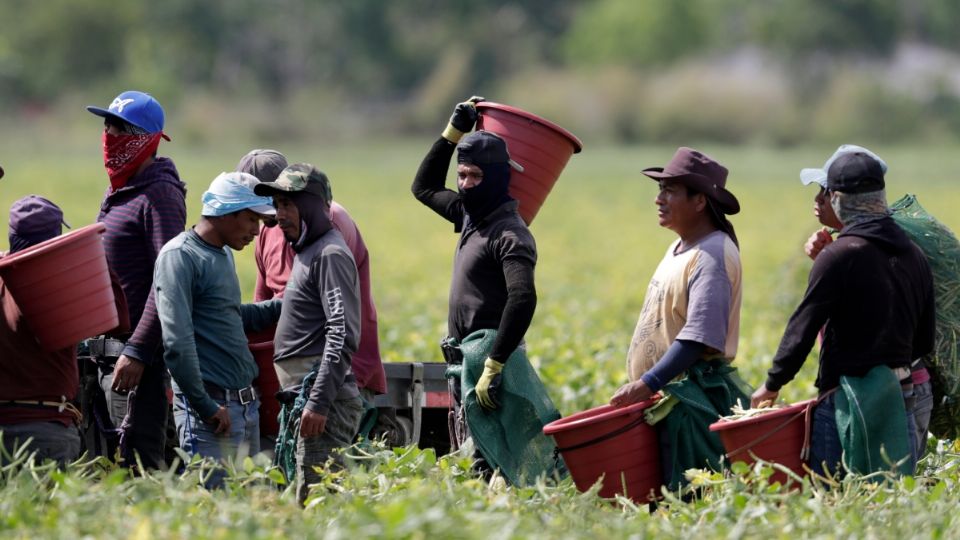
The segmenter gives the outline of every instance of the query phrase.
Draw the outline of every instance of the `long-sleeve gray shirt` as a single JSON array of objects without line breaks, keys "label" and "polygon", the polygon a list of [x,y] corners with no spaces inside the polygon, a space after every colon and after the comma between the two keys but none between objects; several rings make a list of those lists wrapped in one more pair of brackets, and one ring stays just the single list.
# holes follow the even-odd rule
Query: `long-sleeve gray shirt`
[{"label": "long-sleeve gray shirt", "polygon": [[356,265],[340,233],[333,228],[303,248],[296,255],[283,298],[283,306],[275,337],[275,362],[280,362],[294,357],[321,356],[317,379],[310,392],[307,408],[320,414],[326,414],[346,382],[355,381],[351,368],[351,358],[358,345],[360,333],[360,306],[359,281]]},{"label": "long-sleeve gray shirt", "polygon": [[187,230],[168,242],[159,253],[154,272],[154,283],[156,303],[162,329],[165,362],[173,378],[191,405],[202,418],[210,418],[220,406],[204,390],[204,381],[228,390],[237,390],[249,386],[258,373],[258,368],[247,346],[245,332],[262,330],[276,322],[280,314],[281,302],[276,299],[254,304],[241,304],[241,293],[232,253],[229,249],[215,247],[205,242],[192,230]]}]

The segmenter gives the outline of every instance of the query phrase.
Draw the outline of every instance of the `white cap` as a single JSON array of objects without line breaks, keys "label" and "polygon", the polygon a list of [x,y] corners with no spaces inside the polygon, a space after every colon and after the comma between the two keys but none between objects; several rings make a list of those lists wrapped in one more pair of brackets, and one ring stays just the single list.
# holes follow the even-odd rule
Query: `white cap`
[{"label": "white cap", "polygon": [[808,185],[815,182],[819,184],[822,188],[827,188],[827,172],[834,161],[840,156],[851,153],[861,152],[876,160],[880,166],[885,175],[888,169],[886,163],[877,155],[864,147],[848,144],[840,146],[836,151],[826,162],[822,168],[805,168],[800,171],[800,179],[803,184]]}]

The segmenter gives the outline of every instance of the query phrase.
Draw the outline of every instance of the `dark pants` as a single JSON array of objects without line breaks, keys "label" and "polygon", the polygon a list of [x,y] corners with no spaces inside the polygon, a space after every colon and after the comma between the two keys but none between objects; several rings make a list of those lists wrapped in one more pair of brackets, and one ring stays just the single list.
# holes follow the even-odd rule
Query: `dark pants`
[{"label": "dark pants", "polygon": [[[30,441],[28,452],[35,452],[34,459],[39,462],[50,460],[56,461],[58,465],[63,466],[77,459],[80,454],[80,437],[77,427],[72,425],[66,426],[58,422],[35,421],[24,423],[0,426],[0,441],[6,453],[12,455],[15,449],[20,447]],[[5,457],[0,454],[0,465],[5,464]]]},{"label": "dark pants", "polygon": [[[145,467],[155,469],[164,468],[166,464],[164,457],[169,407],[165,377],[166,369],[162,359],[162,353],[158,353],[155,364],[146,366],[132,402],[128,424],[122,437],[125,447],[122,457],[127,465],[136,465],[135,452]],[[101,381],[115,427],[120,428],[123,419],[117,415],[127,414],[127,395],[114,392],[110,389],[113,377],[110,373],[103,375]]]},{"label": "dark pants", "polygon": [[316,469],[324,466],[331,460],[329,465],[334,470],[342,469],[345,461],[338,450],[349,447],[353,442],[358,430],[363,412],[362,401],[358,396],[335,400],[328,411],[325,429],[321,435],[308,438],[297,437],[296,457],[297,473],[296,482],[297,498],[301,506],[305,504],[311,485],[322,482],[322,473]]}]

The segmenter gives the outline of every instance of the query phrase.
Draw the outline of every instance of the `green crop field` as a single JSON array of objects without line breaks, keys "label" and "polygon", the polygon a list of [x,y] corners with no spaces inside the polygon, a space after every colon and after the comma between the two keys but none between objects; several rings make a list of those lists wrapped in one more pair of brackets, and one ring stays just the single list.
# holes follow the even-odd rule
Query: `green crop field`
[{"label": "green crop field", "polygon": [[[577,492],[568,481],[520,489],[493,490],[465,473],[465,460],[410,449],[384,450],[359,460],[359,468],[343,478],[334,478],[307,510],[300,512],[290,494],[275,490],[274,474],[259,461],[240,464],[226,491],[209,493],[197,487],[198,469],[133,479],[102,463],[72,468],[65,473],[33,468],[7,467],[0,474],[0,537],[262,538],[315,536],[342,537],[453,537],[490,539],[504,537],[767,537],[954,537],[958,455],[954,444],[931,445],[932,454],[922,463],[916,479],[874,483],[853,478],[830,490],[811,486],[785,495],[765,482],[770,469],[698,477],[702,497],[688,504],[669,497],[654,514],[628,503],[611,504]],[[574,156],[532,227],[540,251],[537,269],[538,310],[526,339],[532,360],[563,415],[604,403],[625,378],[624,357],[650,276],[673,235],[657,226],[654,203],[656,184],[639,173],[644,167],[664,165],[675,149],[663,147],[591,147],[588,141],[584,153]],[[384,358],[388,361],[440,361],[437,343],[445,333],[447,292],[456,237],[451,226],[418,203],[409,192],[410,182],[429,140],[347,146],[280,148],[293,161],[311,161],[330,175],[335,199],[351,211],[369,247]],[[802,253],[802,243],[817,226],[811,210],[815,189],[798,183],[801,167],[822,165],[834,147],[786,149],[701,146],[730,169],[728,188],[739,197],[743,211],[732,219],[740,239],[743,265],[743,303],[737,367],[752,386],[761,383],[788,317],[802,293],[810,262]],[[8,176],[0,181],[0,206],[7,208],[16,198],[34,192],[60,203],[74,227],[93,222],[106,181],[96,137],[89,143],[42,155],[30,140],[7,140],[1,159]],[[922,205],[954,230],[960,230],[960,190],[956,185],[960,154],[954,146],[936,148],[872,147],[890,164],[886,190],[891,203],[905,193],[916,193]],[[232,169],[247,147],[198,148],[176,141],[161,146],[161,154],[173,156],[188,185],[189,223],[198,219],[200,194],[219,171]],[[812,355],[800,376],[781,393],[788,402],[813,397],[816,362]],[[237,257],[246,300],[253,296],[252,246]]]}]

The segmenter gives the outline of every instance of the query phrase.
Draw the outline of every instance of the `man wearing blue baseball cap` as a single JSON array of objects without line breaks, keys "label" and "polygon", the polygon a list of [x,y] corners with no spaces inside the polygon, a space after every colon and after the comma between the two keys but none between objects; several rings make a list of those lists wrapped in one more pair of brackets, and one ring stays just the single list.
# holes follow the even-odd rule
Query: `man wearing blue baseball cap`
[{"label": "man wearing blue baseball cap", "polygon": [[169,139],[164,133],[164,110],[154,97],[140,91],[126,91],[115,97],[107,108],[89,106],[88,111],[103,118],[103,158],[110,184],[101,204],[98,220],[107,226],[103,239],[109,266],[118,275],[128,302],[133,333],[124,340],[98,339],[96,348],[103,369],[101,383],[108,400],[111,419],[116,427],[124,426],[121,441],[121,457],[127,465],[136,463],[135,452],[146,467],[157,468],[163,465],[169,404],[167,398],[167,376],[160,347],[161,328],[152,291],[153,269],[158,252],[169,240],[183,232],[186,222],[185,187],[172,160],[156,155],[160,140]]},{"label": "man wearing blue baseball cap", "polygon": [[280,315],[281,301],[276,299],[254,304],[241,304],[241,292],[232,254],[250,244],[259,233],[262,218],[276,214],[270,198],[254,195],[253,187],[259,182],[251,175],[234,172],[219,174],[202,197],[202,216],[196,226],[180,234],[165,245],[158,255],[154,273],[154,289],[161,326],[165,362],[174,380],[174,415],[181,448],[190,454],[219,459],[257,453],[259,449],[259,398],[252,382],[258,374],[257,364],[247,346],[245,331],[259,331],[276,323]]}]

